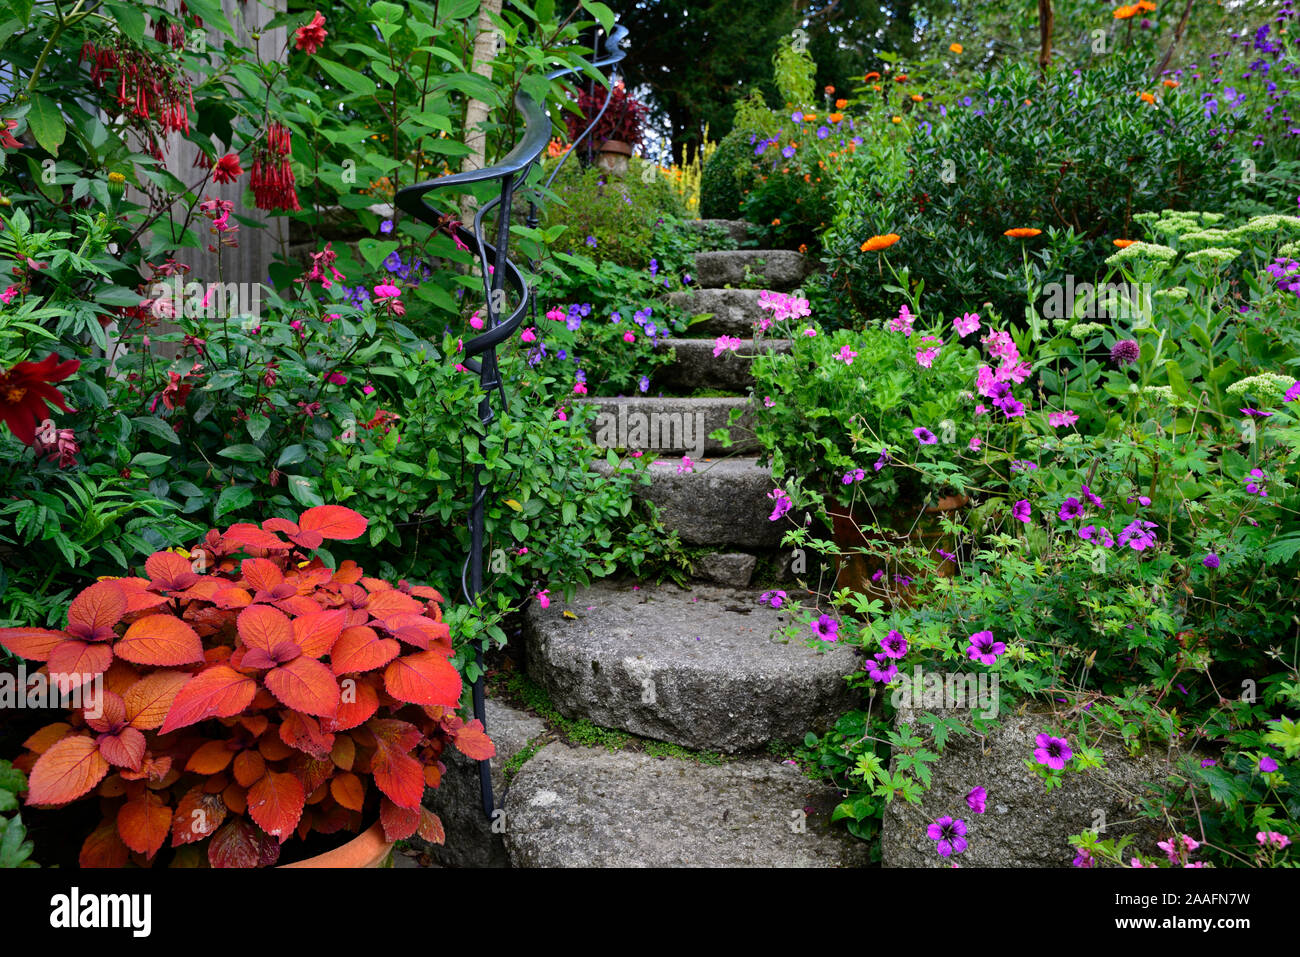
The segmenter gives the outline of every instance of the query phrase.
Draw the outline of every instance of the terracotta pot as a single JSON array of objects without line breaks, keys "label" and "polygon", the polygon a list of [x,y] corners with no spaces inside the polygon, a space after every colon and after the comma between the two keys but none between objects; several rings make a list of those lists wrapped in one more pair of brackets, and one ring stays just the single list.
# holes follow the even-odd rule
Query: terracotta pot
[{"label": "terracotta pot", "polygon": [[[955,550],[940,526],[941,516],[962,509],[969,500],[964,494],[941,497],[936,504],[924,508],[919,519],[916,508],[896,507],[890,510],[872,510],[862,506],[851,509],[832,504],[829,511],[832,521],[832,538],[836,545],[850,553],[836,560],[835,588],[847,588],[883,602],[887,608],[897,603],[906,603],[913,589],[892,584],[892,576],[898,574],[915,579],[918,573],[908,568],[885,568],[885,559],[870,552],[888,545],[917,544],[940,563],[933,574],[951,578],[957,570],[953,562],[937,554],[939,549]],[[882,570],[891,578],[875,582],[871,577]],[[874,525],[884,529],[869,529]]]},{"label": "terracotta pot", "polygon": [[339,847],[305,860],[280,866],[287,868],[311,868],[364,869],[391,866],[393,843],[386,841],[381,823],[376,822],[373,826]]},{"label": "terracotta pot", "polygon": [[599,155],[597,159],[597,166],[614,175],[622,176],[627,172],[630,158],[632,154],[632,147],[626,142],[611,139],[603,141],[598,148]]}]

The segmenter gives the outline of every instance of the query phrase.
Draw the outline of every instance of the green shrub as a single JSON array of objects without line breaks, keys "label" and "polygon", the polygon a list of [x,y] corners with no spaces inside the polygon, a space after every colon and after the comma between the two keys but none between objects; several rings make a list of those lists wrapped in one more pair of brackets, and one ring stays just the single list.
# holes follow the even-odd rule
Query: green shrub
[{"label": "green shrub", "polygon": [[634,157],[625,176],[615,176],[597,167],[582,170],[572,160],[561,170],[552,187],[559,201],[547,206],[546,223],[565,224],[567,228],[551,247],[558,252],[587,254],[631,268],[645,267],[654,254],[657,232],[665,221],[685,217],[685,209],[680,198],[666,179],[644,160]]},{"label": "green shrub", "polygon": [[751,185],[753,180],[751,139],[755,134],[746,129],[734,129],[719,142],[717,148],[703,168],[701,182],[700,216],[706,219],[740,219],[743,190]]}]

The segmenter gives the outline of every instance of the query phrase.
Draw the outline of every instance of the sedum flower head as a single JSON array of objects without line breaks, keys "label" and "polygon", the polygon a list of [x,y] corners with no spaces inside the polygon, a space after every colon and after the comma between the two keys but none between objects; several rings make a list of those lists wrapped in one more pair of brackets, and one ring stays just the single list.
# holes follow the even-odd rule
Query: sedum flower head
[{"label": "sedum flower head", "polygon": [[1153,299],[1158,304],[1167,306],[1175,304],[1187,299],[1189,292],[1185,286],[1175,286],[1153,292]]},{"label": "sedum flower head", "polygon": [[1253,394],[1266,403],[1274,403],[1280,401],[1295,384],[1297,380],[1290,376],[1267,372],[1241,379],[1226,388],[1226,393],[1235,396],[1242,396],[1248,393]]},{"label": "sedum flower head", "polygon": [[1143,242],[1136,242],[1131,245],[1114,253],[1105,260],[1107,265],[1116,266],[1126,263],[1137,261],[1143,261],[1155,263],[1168,264],[1177,256],[1177,252],[1169,246],[1160,244]]},{"label": "sedum flower head", "polygon": [[1083,340],[1103,333],[1107,330],[1104,325],[1093,322],[1087,322],[1083,323],[1077,323],[1070,327],[1068,334],[1073,338]]},{"label": "sedum flower head", "polygon": [[1231,247],[1210,247],[1187,254],[1186,259],[1191,262],[1202,263],[1215,267],[1223,265],[1235,259],[1241,255],[1241,250]]}]

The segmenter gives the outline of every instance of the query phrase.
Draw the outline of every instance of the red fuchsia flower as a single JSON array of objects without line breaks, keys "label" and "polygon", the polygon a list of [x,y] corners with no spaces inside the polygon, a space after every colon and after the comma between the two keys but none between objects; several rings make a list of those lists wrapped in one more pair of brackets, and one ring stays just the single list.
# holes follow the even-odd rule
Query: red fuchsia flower
[{"label": "red fuchsia flower", "polygon": [[315,54],[323,44],[328,33],[323,28],[325,19],[320,12],[316,11],[313,18],[308,24],[301,26],[295,30],[295,48],[303,51],[310,55]]},{"label": "red fuchsia flower", "polygon": [[959,854],[965,851],[967,847],[966,835],[967,827],[964,821],[960,819],[955,819],[950,816],[943,816],[938,818],[928,826],[926,835],[937,843],[936,849],[939,856],[946,858],[954,854]]},{"label": "red fuchsia flower", "polygon": [[296,192],[296,183],[289,157],[291,150],[290,132],[286,127],[275,121],[268,123],[265,145],[254,152],[254,161],[250,177],[250,185],[253,190],[257,208],[267,210],[285,209],[296,211],[301,209]]},{"label": "red fuchsia flower", "polygon": [[985,814],[987,795],[986,789],[982,786],[977,786],[970,791],[966,797],[966,801],[971,810],[977,814]]},{"label": "red fuchsia flower", "polygon": [[[337,253],[332,250],[332,241],[327,243],[325,248],[318,252],[310,254],[311,265],[308,272],[304,276],[297,278],[295,282],[309,283],[313,281],[320,281],[323,288],[328,289],[332,286],[333,281],[343,281],[347,278],[333,265],[337,258]],[[327,323],[339,315],[331,313],[332,318],[326,318]]]},{"label": "red fuchsia flower", "polygon": [[173,410],[184,405],[193,387],[193,383],[184,383],[180,374],[173,372],[168,372],[169,382],[159,395],[155,397],[150,406],[150,413],[155,411],[160,400],[167,410]]},{"label": "red fuchsia flower", "polygon": [[1052,736],[1046,733],[1040,733],[1036,736],[1034,755],[1036,761],[1054,770],[1062,770],[1067,762],[1073,757],[1073,752],[1066,739]]},{"label": "red fuchsia flower", "polygon": [[221,184],[234,182],[243,172],[238,155],[234,153],[228,153],[215,162],[212,178],[214,183]]},{"label": "red fuchsia flower", "polygon": [[72,411],[53,384],[64,380],[78,370],[80,364],[78,360],[59,361],[58,355],[52,354],[39,363],[21,362],[6,372],[0,372],[0,417],[18,440],[29,446],[34,444],[36,425],[46,418],[48,402],[67,412]]},{"label": "red fuchsia flower", "polygon": [[12,136],[9,131],[17,127],[18,121],[14,119],[8,119],[4,121],[4,126],[0,128],[0,148],[13,149],[17,149],[22,147],[22,143]]}]

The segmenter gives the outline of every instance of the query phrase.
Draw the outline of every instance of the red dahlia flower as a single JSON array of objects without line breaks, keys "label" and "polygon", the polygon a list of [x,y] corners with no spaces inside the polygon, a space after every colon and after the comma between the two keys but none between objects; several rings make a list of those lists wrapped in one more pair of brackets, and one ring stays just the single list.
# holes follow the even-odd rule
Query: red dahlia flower
[{"label": "red dahlia flower", "polygon": [[312,20],[307,24],[296,29],[295,34],[296,40],[295,45],[296,49],[303,50],[309,54],[315,54],[323,44],[328,32],[322,28],[326,18],[317,10]]},{"label": "red dahlia flower", "polygon": [[76,372],[80,364],[78,360],[59,361],[57,354],[52,354],[39,363],[20,362],[7,372],[0,372],[0,418],[23,444],[33,445],[36,427],[46,416],[48,402],[65,411],[71,411],[62,396],[52,384],[63,380]]},{"label": "red dahlia flower", "polygon": [[234,182],[243,172],[240,164],[238,155],[234,153],[229,153],[217,160],[213,168],[213,183],[221,184]]}]

